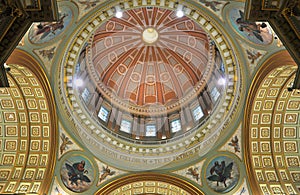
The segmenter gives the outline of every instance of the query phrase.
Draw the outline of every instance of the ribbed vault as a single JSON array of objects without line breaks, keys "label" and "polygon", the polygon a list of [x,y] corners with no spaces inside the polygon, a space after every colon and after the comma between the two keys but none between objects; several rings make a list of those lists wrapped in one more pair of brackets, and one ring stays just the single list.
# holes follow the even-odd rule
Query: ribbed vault
[{"label": "ribbed vault", "polygon": [[[101,25],[94,35],[91,47],[88,48],[90,74],[94,73],[94,82],[101,82],[103,85],[98,85],[100,90],[105,93],[114,94],[122,100],[137,106],[164,106],[178,101],[182,99],[198,85],[200,80],[204,80],[202,88],[209,79],[213,67],[212,60],[212,46],[209,45],[209,39],[204,30],[192,20],[187,17],[177,17],[175,11],[154,7],[144,7],[123,12],[123,16],[120,18],[114,17]],[[150,36],[157,36],[153,43],[146,40]]]}]

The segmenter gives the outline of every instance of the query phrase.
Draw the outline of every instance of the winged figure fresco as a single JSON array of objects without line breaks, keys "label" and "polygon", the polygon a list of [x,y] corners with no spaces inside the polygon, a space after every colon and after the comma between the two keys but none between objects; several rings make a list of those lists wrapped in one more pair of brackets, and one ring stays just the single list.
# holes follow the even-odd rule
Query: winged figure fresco
[{"label": "winged figure fresco", "polygon": [[84,174],[89,172],[84,168],[85,164],[85,162],[83,159],[81,162],[73,163],[73,165],[71,165],[67,163],[65,163],[65,165],[68,171],[69,180],[73,186],[74,183],[77,187],[78,185],[78,179],[81,182],[85,182],[89,183],[92,181]]},{"label": "winged figure fresco", "polygon": [[255,36],[259,41],[264,42],[264,40],[261,34],[261,28],[265,28],[268,26],[264,23],[260,24],[257,24],[254,22],[247,21],[242,18],[244,18],[244,14],[243,11],[239,10],[240,17],[236,19],[236,22],[239,26],[238,30],[246,32],[248,33],[248,36]]},{"label": "winged figure fresco", "polygon": [[58,29],[62,30],[64,27],[64,19],[69,15],[65,14],[58,20],[60,21],[55,22],[51,22],[41,23],[38,25],[37,26],[37,30],[35,36],[41,35],[40,39],[44,39],[46,37],[51,33],[55,35],[55,34]]},{"label": "winged figure fresco", "polygon": [[230,140],[232,141],[227,144],[231,146],[233,147],[235,152],[240,152],[239,140],[237,136],[236,136]]},{"label": "winged figure fresco", "polygon": [[99,177],[99,182],[101,182],[109,176],[111,176],[115,174],[116,172],[111,170],[108,166],[104,167],[103,165],[103,168],[101,172],[100,179]]},{"label": "winged figure fresco", "polygon": [[68,145],[72,145],[74,143],[68,138],[70,137],[67,137],[63,132],[61,135],[62,144],[61,142],[60,149],[60,153],[62,154],[68,147]]},{"label": "winged figure fresco", "polygon": [[199,179],[199,172],[198,168],[191,168],[193,167],[189,168],[187,172],[186,173],[186,174],[191,175],[192,175],[194,179],[196,179],[197,182]]},{"label": "winged figure fresco", "polygon": [[91,0],[87,0],[85,1],[79,1],[80,4],[85,5],[85,10],[89,9],[95,6],[96,6],[97,3],[101,1],[100,0],[90,1]]},{"label": "winged figure fresco", "polygon": [[211,181],[215,181],[217,182],[217,186],[219,186],[219,182],[223,183],[225,188],[226,186],[227,188],[226,180],[228,179],[232,179],[231,175],[233,164],[233,162],[229,163],[226,167],[225,162],[226,161],[222,161],[220,165],[219,161],[215,161],[214,165],[210,170],[210,174],[211,174],[207,179]]},{"label": "winged figure fresco", "polygon": [[216,1],[199,0],[199,2],[204,3],[205,6],[211,8],[214,12],[215,10],[215,12],[220,10],[220,9],[216,7],[221,4],[223,3]]}]

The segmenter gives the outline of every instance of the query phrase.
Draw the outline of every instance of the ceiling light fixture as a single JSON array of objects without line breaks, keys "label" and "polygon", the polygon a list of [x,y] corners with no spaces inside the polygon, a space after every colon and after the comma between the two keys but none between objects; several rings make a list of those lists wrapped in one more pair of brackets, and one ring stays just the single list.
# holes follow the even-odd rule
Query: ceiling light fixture
[{"label": "ceiling light fixture", "polygon": [[180,18],[184,16],[184,14],[182,10],[178,10],[177,9],[176,16]]},{"label": "ceiling light fixture", "polygon": [[145,42],[150,44],[156,42],[158,39],[158,33],[155,29],[150,27],[150,28],[145,29],[143,32],[142,37]]},{"label": "ceiling light fixture", "polygon": [[77,79],[75,79],[74,83],[76,87],[81,87],[83,84],[83,80],[79,78]]},{"label": "ceiling light fixture", "polygon": [[226,79],[225,78],[221,78],[218,80],[218,84],[221,85],[225,85],[226,83]]},{"label": "ceiling light fixture", "polygon": [[117,11],[115,16],[118,18],[122,18],[123,14],[121,11]]},{"label": "ceiling light fixture", "polygon": [[183,5],[179,4],[178,5],[176,13],[176,16],[180,18],[184,16],[183,7]]},{"label": "ceiling light fixture", "polygon": [[123,15],[123,13],[120,7],[118,6],[115,7],[116,12],[115,15],[117,18],[121,18]]}]

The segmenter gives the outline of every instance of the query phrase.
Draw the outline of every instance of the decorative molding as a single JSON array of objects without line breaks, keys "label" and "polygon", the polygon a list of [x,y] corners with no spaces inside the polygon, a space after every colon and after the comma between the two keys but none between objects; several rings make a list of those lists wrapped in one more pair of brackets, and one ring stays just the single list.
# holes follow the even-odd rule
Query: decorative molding
[{"label": "decorative molding", "polygon": [[[172,193],[179,194],[185,193],[193,195],[195,194],[200,195],[204,195],[204,193],[197,187],[186,181],[174,176],[164,174],[148,172],[143,172],[145,173],[140,173],[132,175],[123,176],[122,178],[116,179],[112,182],[106,185],[100,189],[94,194],[99,195],[103,195],[120,193],[124,192],[130,192],[134,195],[134,192],[145,193],[153,193],[174,194]],[[130,189],[127,188],[131,185]]]},{"label": "decorative molding", "polygon": [[[50,186],[50,182],[44,182],[53,176],[54,168],[56,160],[57,138],[57,120],[56,109],[53,94],[49,83],[46,76],[39,63],[30,55],[23,51],[16,49],[7,61],[11,69],[8,75],[11,88],[4,88],[1,92],[7,101],[2,102],[0,111],[4,116],[3,127],[8,127],[0,131],[6,132],[6,136],[1,141],[5,142],[5,151],[2,152],[2,157],[8,165],[1,167],[1,171],[12,166],[11,174],[7,175],[5,179],[1,179],[1,193],[34,193],[43,194],[48,192]],[[9,97],[15,101],[10,101],[7,97]]]},{"label": "decorative molding", "polygon": [[[292,84],[296,69],[295,63],[286,51],[276,53],[272,56],[262,65],[254,79],[247,99],[247,103],[244,118],[245,123],[243,127],[244,131],[244,158],[249,181],[253,194],[298,194],[300,188],[299,183],[295,182],[299,171],[299,158],[298,147],[296,143],[297,138],[291,139],[292,135],[296,135],[297,118],[296,117],[299,113],[299,94],[295,91],[290,93],[288,89]],[[291,170],[295,171],[296,174],[293,176]],[[288,132],[286,137],[284,132]]]}]

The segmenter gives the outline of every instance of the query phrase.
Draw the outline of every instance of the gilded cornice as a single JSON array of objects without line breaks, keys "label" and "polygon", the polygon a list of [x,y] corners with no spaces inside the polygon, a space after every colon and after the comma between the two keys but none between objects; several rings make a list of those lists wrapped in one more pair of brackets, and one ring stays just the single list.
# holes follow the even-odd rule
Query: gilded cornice
[{"label": "gilded cornice", "polygon": [[[95,194],[100,195],[106,195],[110,194],[115,191],[120,191],[120,193],[128,186],[131,184],[136,184],[136,185],[138,189],[138,183],[145,182],[158,183],[157,187],[156,185],[156,190],[159,189],[159,183],[161,183],[164,187],[162,188],[172,189],[171,186],[176,186],[174,187],[180,190],[179,191],[183,191],[189,194],[193,195],[197,194],[198,195],[204,195],[204,194],[200,189],[188,182],[177,177],[165,174],[149,172],[145,172],[141,173],[124,176],[111,182],[104,186],[95,193]],[[145,194],[147,193],[142,193]]]}]

